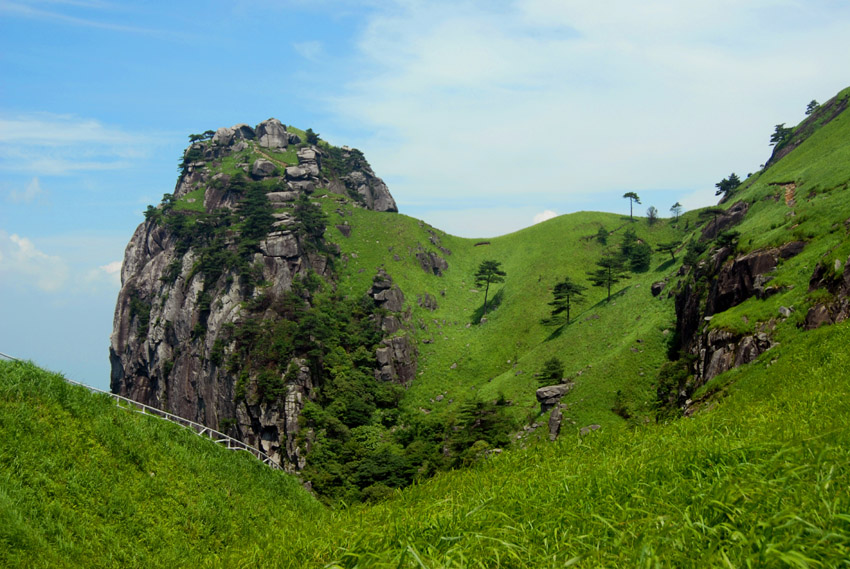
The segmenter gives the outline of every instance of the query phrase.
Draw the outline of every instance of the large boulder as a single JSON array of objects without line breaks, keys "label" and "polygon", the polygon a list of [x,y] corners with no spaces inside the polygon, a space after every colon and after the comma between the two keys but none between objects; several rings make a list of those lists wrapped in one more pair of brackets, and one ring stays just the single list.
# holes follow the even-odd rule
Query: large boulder
[{"label": "large boulder", "polygon": [[539,388],[536,392],[536,397],[541,406],[541,413],[545,412],[555,406],[565,394],[569,392],[574,385],[571,383],[564,383],[562,384],[552,385]]},{"label": "large boulder", "polygon": [[231,127],[222,127],[217,130],[212,139],[213,144],[224,146],[231,146],[236,140],[252,140],[256,138],[256,134],[253,128],[246,124],[238,124]]},{"label": "large boulder", "polygon": [[252,166],[251,173],[252,177],[257,178],[263,178],[275,175],[276,167],[274,163],[266,159],[260,158],[255,161]]},{"label": "large boulder", "polygon": [[299,255],[298,243],[294,235],[290,232],[270,235],[260,243],[260,250],[265,256],[274,257],[293,258]]},{"label": "large boulder", "polygon": [[278,120],[274,118],[270,118],[258,124],[256,130],[257,141],[260,147],[273,149],[286,148],[290,142],[290,137],[284,125]]}]

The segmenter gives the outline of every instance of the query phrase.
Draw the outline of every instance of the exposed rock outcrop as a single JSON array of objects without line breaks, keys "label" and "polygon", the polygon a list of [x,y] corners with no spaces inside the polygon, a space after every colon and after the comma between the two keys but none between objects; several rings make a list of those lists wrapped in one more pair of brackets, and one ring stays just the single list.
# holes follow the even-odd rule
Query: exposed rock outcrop
[{"label": "exposed rock outcrop", "polygon": [[706,225],[702,232],[704,239],[714,239],[723,231],[741,222],[747,213],[749,208],[749,203],[742,201],[734,203],[728,210],[718,216]]},{"label": "exposed rock outcrop", "polygon": [[259,145],[264,148],[275,149],[283,149],[287,147],[291,144],[298,144],[301,140],[296,134],[287,132],[285,127],[278,119],[270,118],[257,125],[256,132],[257,141]]},{"label": "exposed rock outcrop", "polygon": [[[402,384],[407,384],[415,378],[417,353],[414,342],[410,340],[406,334],[392,336],[381,341],[381,346],[376,351],[376,357],[379,367],[375,371],[375,378],[384,381],[391,381]],[[404,295],[385,270],[381,267],[373,280],[373,285],[369,293],[379,308],[396,313],[402,312],[404,305]],[[409,321],[409,315],[401,316],[394,314],[381,317],[381,329],[390,334],[395,334],[402,329],[401,320]]]},{"label": "exposed rock outcrop", "polygon": [[809,309],[803,325],[805,329],[814,329],[826,324],[834,324],[845,320],[850,317],[850,257],[844,262],[843,272],[840,272],[840,260],[835,261],[835,266],[831,268],[823,264],[818,264],[810,280],[809,290],[824,289],[830,292],[833,297],[831,301],[817,303]]},{"label": "exposed rock outcrop", "polygon": [[335,163],[346,165],[348,172],[339,173],[330,180],[329,188],[332,192],[351,195],[357,199],[366,207],[375,211],[398,212],[397,206],[385,183],[375,175],[372,169],[359,150],[343,147],[335,159]]},{"label": "exposed rock outcrop", "polygon": [[416,253],[416,257],[425,273],[433,274],[437,276],[442,276],[443,272],[448,269],[448,262],[443,258],[433,252],[420,251]]},{"label": "exposed rock outcrop", "polygon": [[542,387],[536,390],[536,397],[541,406],[539,412],[544,413],[559,403],[562,397],[571,390],[574,384],[572,383],[564,383]]},{"label": "exposed rock outcrop", "polygon": [[[312,440],[310,433],[299,433],[299,415],[305,403],[313,397],[317,379],[304,359],[297,355],[278,366],[289,371],[270,380],[281,387],[271,396],[259,389],[255,378],[231,365],[234,346],[231,333],[250,317],[275,317],[271,306],[291,290],[295,279],[315,274],[327,280],[333,277],[326,251],[333,251],[333,247],[306,246],[297,228],[294,205],[301,195],[329,182],[322,165],[322,153],[315,147],[298,148],[298,164],[284,169],[264,149],[279,150],[301,141],[274,118],[253,127],[242,124],[218,129],[210,141],[192,143],[184,155],[194,160],[185,165],[172,197],[175,203],[197,189],[204,189],[203,206],[210,220],[240,214],[245,192],[234,185],[234,176],[216,171],[217,159],[247,150],[251,161],[240,166],[255,179],[274,179],[279,190],[264,195],[271,209],[262,223],[272,226],[245,251],[238,230],[224,225],[215,245],[206,244],[181,228],[189,213],[167,213],[172,204],[164,202],[137,228],[125,252],[110,349],[112,391],[226,432],[259,448],[290,469],[302,468]],[[380,378],[405,383],[415,377],[415,350],[405,335],[404,296],[387,275],[387,287],[380,278],[373,289],[376,304],[390,313],[382,317],[381,328],[386,337],[377,352]],[[379,184],[367,165],[358,167],[368,188]],[[385,185],[386,197],[365,204],[383,204],[383,211],[396,211]],[[261,289],[243,284],[246,277],[265,286]],[[301,292],[305,305],[310,303],[309,293]],[[231,259],[241,258],[244,267],[240,269]]]},{"label": "exposed rock outcrop", "polygon": [[692,375],[686,378],[674,389],[678,403],[687,401],[693,391],[720,373],[755,360],[759,355],[772,347],[774,343],[769,334],[772,323],[762,323],[754,334],[736,334],[727,330],[706,326],[713,315],[726,311],[752,297],[765,298],[780,290],[771,284],[772,275],[780,260],[791,258],[804,249],[806,243],[795,241],[773,249],[757,250],[728,260],[729,249],[721,249],[714,252],[709,261],[700,264],[692,278],[687,281],[676,296],[677,336],[680,348],[690,358]]}]

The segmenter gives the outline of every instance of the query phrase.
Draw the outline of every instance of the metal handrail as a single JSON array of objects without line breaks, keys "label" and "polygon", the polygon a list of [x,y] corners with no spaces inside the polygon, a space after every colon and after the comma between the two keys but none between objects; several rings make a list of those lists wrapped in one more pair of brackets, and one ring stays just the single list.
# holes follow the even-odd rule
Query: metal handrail
[{"label": "metal handrail", "polygon": [[[83,387],[93,393],[104,394],[115,400],[118,407],[122,409],[165,420],[194,431],[198,435],[212,440],[215,444],[224,443],[228,450],[240,450],[248,452],[264,464],[275,470],[285,470],[279,463],[258,449],[225,434],[204,425],[117,394],[106,391],[62,377],[68,383]],[[15,361],[23,361],[19,359],[0,352],[0,357]],[[124,403],[130,406],[120,405]]]}]

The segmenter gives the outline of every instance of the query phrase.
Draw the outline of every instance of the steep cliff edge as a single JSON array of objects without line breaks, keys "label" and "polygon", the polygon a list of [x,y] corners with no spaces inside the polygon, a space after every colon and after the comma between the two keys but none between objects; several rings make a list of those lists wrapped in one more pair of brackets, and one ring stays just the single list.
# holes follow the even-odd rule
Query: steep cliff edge
[{"label": "steep cliff edge", "polygon": [[845,89],[787,132],[787,139],[777,145],[766,167],[720,201],[732,204],[706,211],[702,219],[710,219],[701,230],[692,235],[684,262],[668,295],[675,296],[676,332],[669,349],[673,360],[660,370],[657,396],[663,416],[670,410],[691,412],[692,397],[726,371],[754,361],[779,343],[795,340],[797,331],[840,322],[850,317],[850,257],[850,207],[846,198],[850,185],[850,148],[846,143],[850,125],[850,114],[845,112],[850,101],[850,89]]},{"label": "steep cliff edge", "polygon": [[[325,354],[314,347],[328,332],[325,309],[317,305],[346,304],[342,298],[332,301],[337,248],[324,239],[326,216],[313,195],[382,212],[397,212],[395,201],[358,150],[331,146],[271,118],[253,128],[244,124],[192,136],[181,163],[181,172],[174,193],[165,195],[159,207],[150,206],[126,249],[110,347],[111,391],[230,433],[261,448],[288,468],[303,468],[311,436],[300,433],[299,417],[307,401],[315,400]],[[372,351],[361,364],[373,367],[376,381],[410,382],[415,371],[415,353],[404,335],[403,294],[394,294],[392,304],[365,294],[359,309],[341,318],[362,330],[362,344]],[[383,291],[397,290],[386,273],[378,277]],[[348,341],[335,338],[326,345]]]}]

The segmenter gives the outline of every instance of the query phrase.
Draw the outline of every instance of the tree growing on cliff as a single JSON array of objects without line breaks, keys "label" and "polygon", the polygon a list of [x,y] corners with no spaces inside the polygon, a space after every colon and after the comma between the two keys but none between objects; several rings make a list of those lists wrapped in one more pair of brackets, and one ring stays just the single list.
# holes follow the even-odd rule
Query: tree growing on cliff
[{"label": "tree growing on cliff", "polygon": [[586,287],[574,283],[569,277],[565,277],[562,281],[556,284],[553,290],[553,299],[549,304],[552,308],[550,318],[545,319],[541,322],[546,325],[555,325],[559,323],[561,314],[565,314],[566,318],[566,324],[570,324],[570,314],[571,306],[581,300]]},{"label": "tree growing on cliff", "polygon": [[770,139],[770,146],[780,146],[788,140],[793,132],[793,128],[787,128],[783,125],[786,123],[782,123],[775,126],[775,130]]},{"label": "tree growing on cliff", "polygon": [[475,285],[478,287],[485,286],[484,310],[483,317],[487,315],[487,302],[490,284],[504,282],[506,274],[501,268],[501,263],[494,260],[485,260],[480,265],[474,276],[475,280]]},{"label": "tree growing on cliff", "polygon": [[723,179],[714,185],[717,189],[715,195],[719,195],[728,196],[733,191],[741,185],[741,181],[737,175],[733,172],[729,177]]},{"label": "tree growing on cliff", "polygon": [[624,278],[626,278],[628,274],[624,266],[624,260],[622,256],[607,251],[603,256],[596,264],[598,268],[593,271],[589,271],[587,274],[593,286],[602,287],[607,289],[607,300],[610,301],[611,291],[611,286]]},{"label": "tree growing on cliff", "polygon": [[815,112],[820,106],[820,105],[817,101],[813,99],[813,100],[809,102],[806,108],[805,114],[808,116]]},{"label": "tree growing on cliff", "polygon": [[628,192],[623,195],[623,198],[626,198],[630,200],[630,220],[633,220],[633,206],[635,203],[640,204],[641,202],[639,196],[634,192]]},{"label": "tree growing on cliff", "polygon": [[313,145],[318,144],[320,135],[312,130],[312,128],[308,128],[305,132],[306,138],[306,142]]}]

